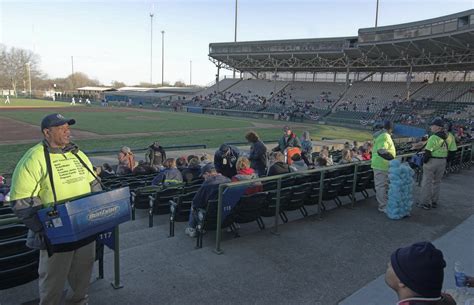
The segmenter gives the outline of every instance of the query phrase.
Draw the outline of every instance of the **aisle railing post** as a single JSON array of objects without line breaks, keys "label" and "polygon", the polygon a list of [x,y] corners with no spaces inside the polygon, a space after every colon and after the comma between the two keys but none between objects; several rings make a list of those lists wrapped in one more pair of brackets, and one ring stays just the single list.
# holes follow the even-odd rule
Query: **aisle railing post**
[{"label": "aisle railing post", "polygon": [[119,289],[124,287],[121,283],[120,278],[120,255],[119,234],[119,226],[117,225],[114,229],[114,241],[115,245],[114,252],[114,281],[111,286],[115,289]]},{"label": "aisle railing post", "polygon": [[223,193],[223,189],[226,185],[219,185],[218,192],[218,198],[217,213],[216,234],[216,246],[214,252],[218,254],[222,254],[223,252],[221,248],[221,239],[222,231],[221,233],[222,217],[222,209]]},{"label": "aisle railing post", "polygon": [[279,235],[278,228],[279,221],[280,207],[281,197],[280,199],[281,193],[281,176],[277,181],[277,191],[276,195],[277,197],[276,201],[275,212],[274,227],[272,231],[271,232],[276,235]]}]

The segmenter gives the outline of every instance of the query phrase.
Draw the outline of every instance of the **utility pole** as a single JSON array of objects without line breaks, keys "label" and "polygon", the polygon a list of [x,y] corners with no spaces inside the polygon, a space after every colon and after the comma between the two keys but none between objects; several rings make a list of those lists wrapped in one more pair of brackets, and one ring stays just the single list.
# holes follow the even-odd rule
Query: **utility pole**
[{"label": "utility pole", "polygon": [[74,90],[74,60],[72,55],[71,57],[71,64],[72,72],[71,76],[72,86],[73,88],[72,89]]},{"label": "utility pole", "polygon": [[189,86],[192,86],[192,60],[190,60],[190,75]]},{"label": "utility pole", "polygon": [[29,95],[30,99],[32,97],[32,93],[31,78],[31,64],[32,63],[28,62],[26,64],[28,71],[29,87]]}]

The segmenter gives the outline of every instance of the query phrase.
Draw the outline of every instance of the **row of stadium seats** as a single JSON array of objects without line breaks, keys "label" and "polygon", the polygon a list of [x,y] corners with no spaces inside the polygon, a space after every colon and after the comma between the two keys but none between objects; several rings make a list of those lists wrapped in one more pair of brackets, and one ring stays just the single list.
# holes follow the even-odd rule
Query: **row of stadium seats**
[{"label": "row of stadium seats", "polygon": [[25,225],[20,223],[19,219],[14,214],[10,207],[2,207],[0,210],[0,290],[8,289],[14,287],[30,282],[38,278],[38,273],[39,251],[31,249],[26,246],[26,240],[28,229]]}]

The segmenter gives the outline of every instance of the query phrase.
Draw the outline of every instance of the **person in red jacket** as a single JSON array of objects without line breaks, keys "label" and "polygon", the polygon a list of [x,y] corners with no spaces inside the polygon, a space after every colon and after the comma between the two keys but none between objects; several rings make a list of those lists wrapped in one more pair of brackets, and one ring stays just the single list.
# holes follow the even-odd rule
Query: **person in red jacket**
[{"label": "person in red jacket", "polygon": [[[232,182],[240,181],[244,181],[258,178],[258,176],[255,172],[250,166],[250,160],[245,157],[241,157],[237,160],[236,167],[238,173],[231,178]],[[263,187],[260,181],[250,184],[244,194],[249,195],[263,191]]]}]

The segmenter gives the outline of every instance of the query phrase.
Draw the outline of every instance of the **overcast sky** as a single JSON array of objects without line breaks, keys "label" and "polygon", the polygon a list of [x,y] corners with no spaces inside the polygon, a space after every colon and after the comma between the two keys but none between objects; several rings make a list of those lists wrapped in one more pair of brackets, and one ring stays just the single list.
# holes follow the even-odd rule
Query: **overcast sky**
[{"label": "overcast sky", "polygon": [[[98,1],[62,0],[44,1],[0,0],[0,44],[34,50],[41,58],[41,69],[52,77],[65,77],[71,73],[71,56],[74,56],[74,70],[83,72],[108,86],[114,79],[131,85],[150,80],[150,11],[154,5],[153,34],[153,83],[161,82],[161,30],[165,30],[165,81],[173,83],[178,80],[189,83],[190,60],[192,60],[192,79],[194,84],[205,85],[213,80],[216,70],[207,57],[209,42],[234,41],[234,16],[235,0],[206,0],[116,1],[108,0]],[[359,28],[374,26],[376,0],[239,0],[238,41],[346,36],[356,36]],[[474,0],[440,0],[436,1],[422,0],[380,0],[379,25],[388,25],[433,18],[474,8]],[[223,72],[230,75],[230,71]]]}]

